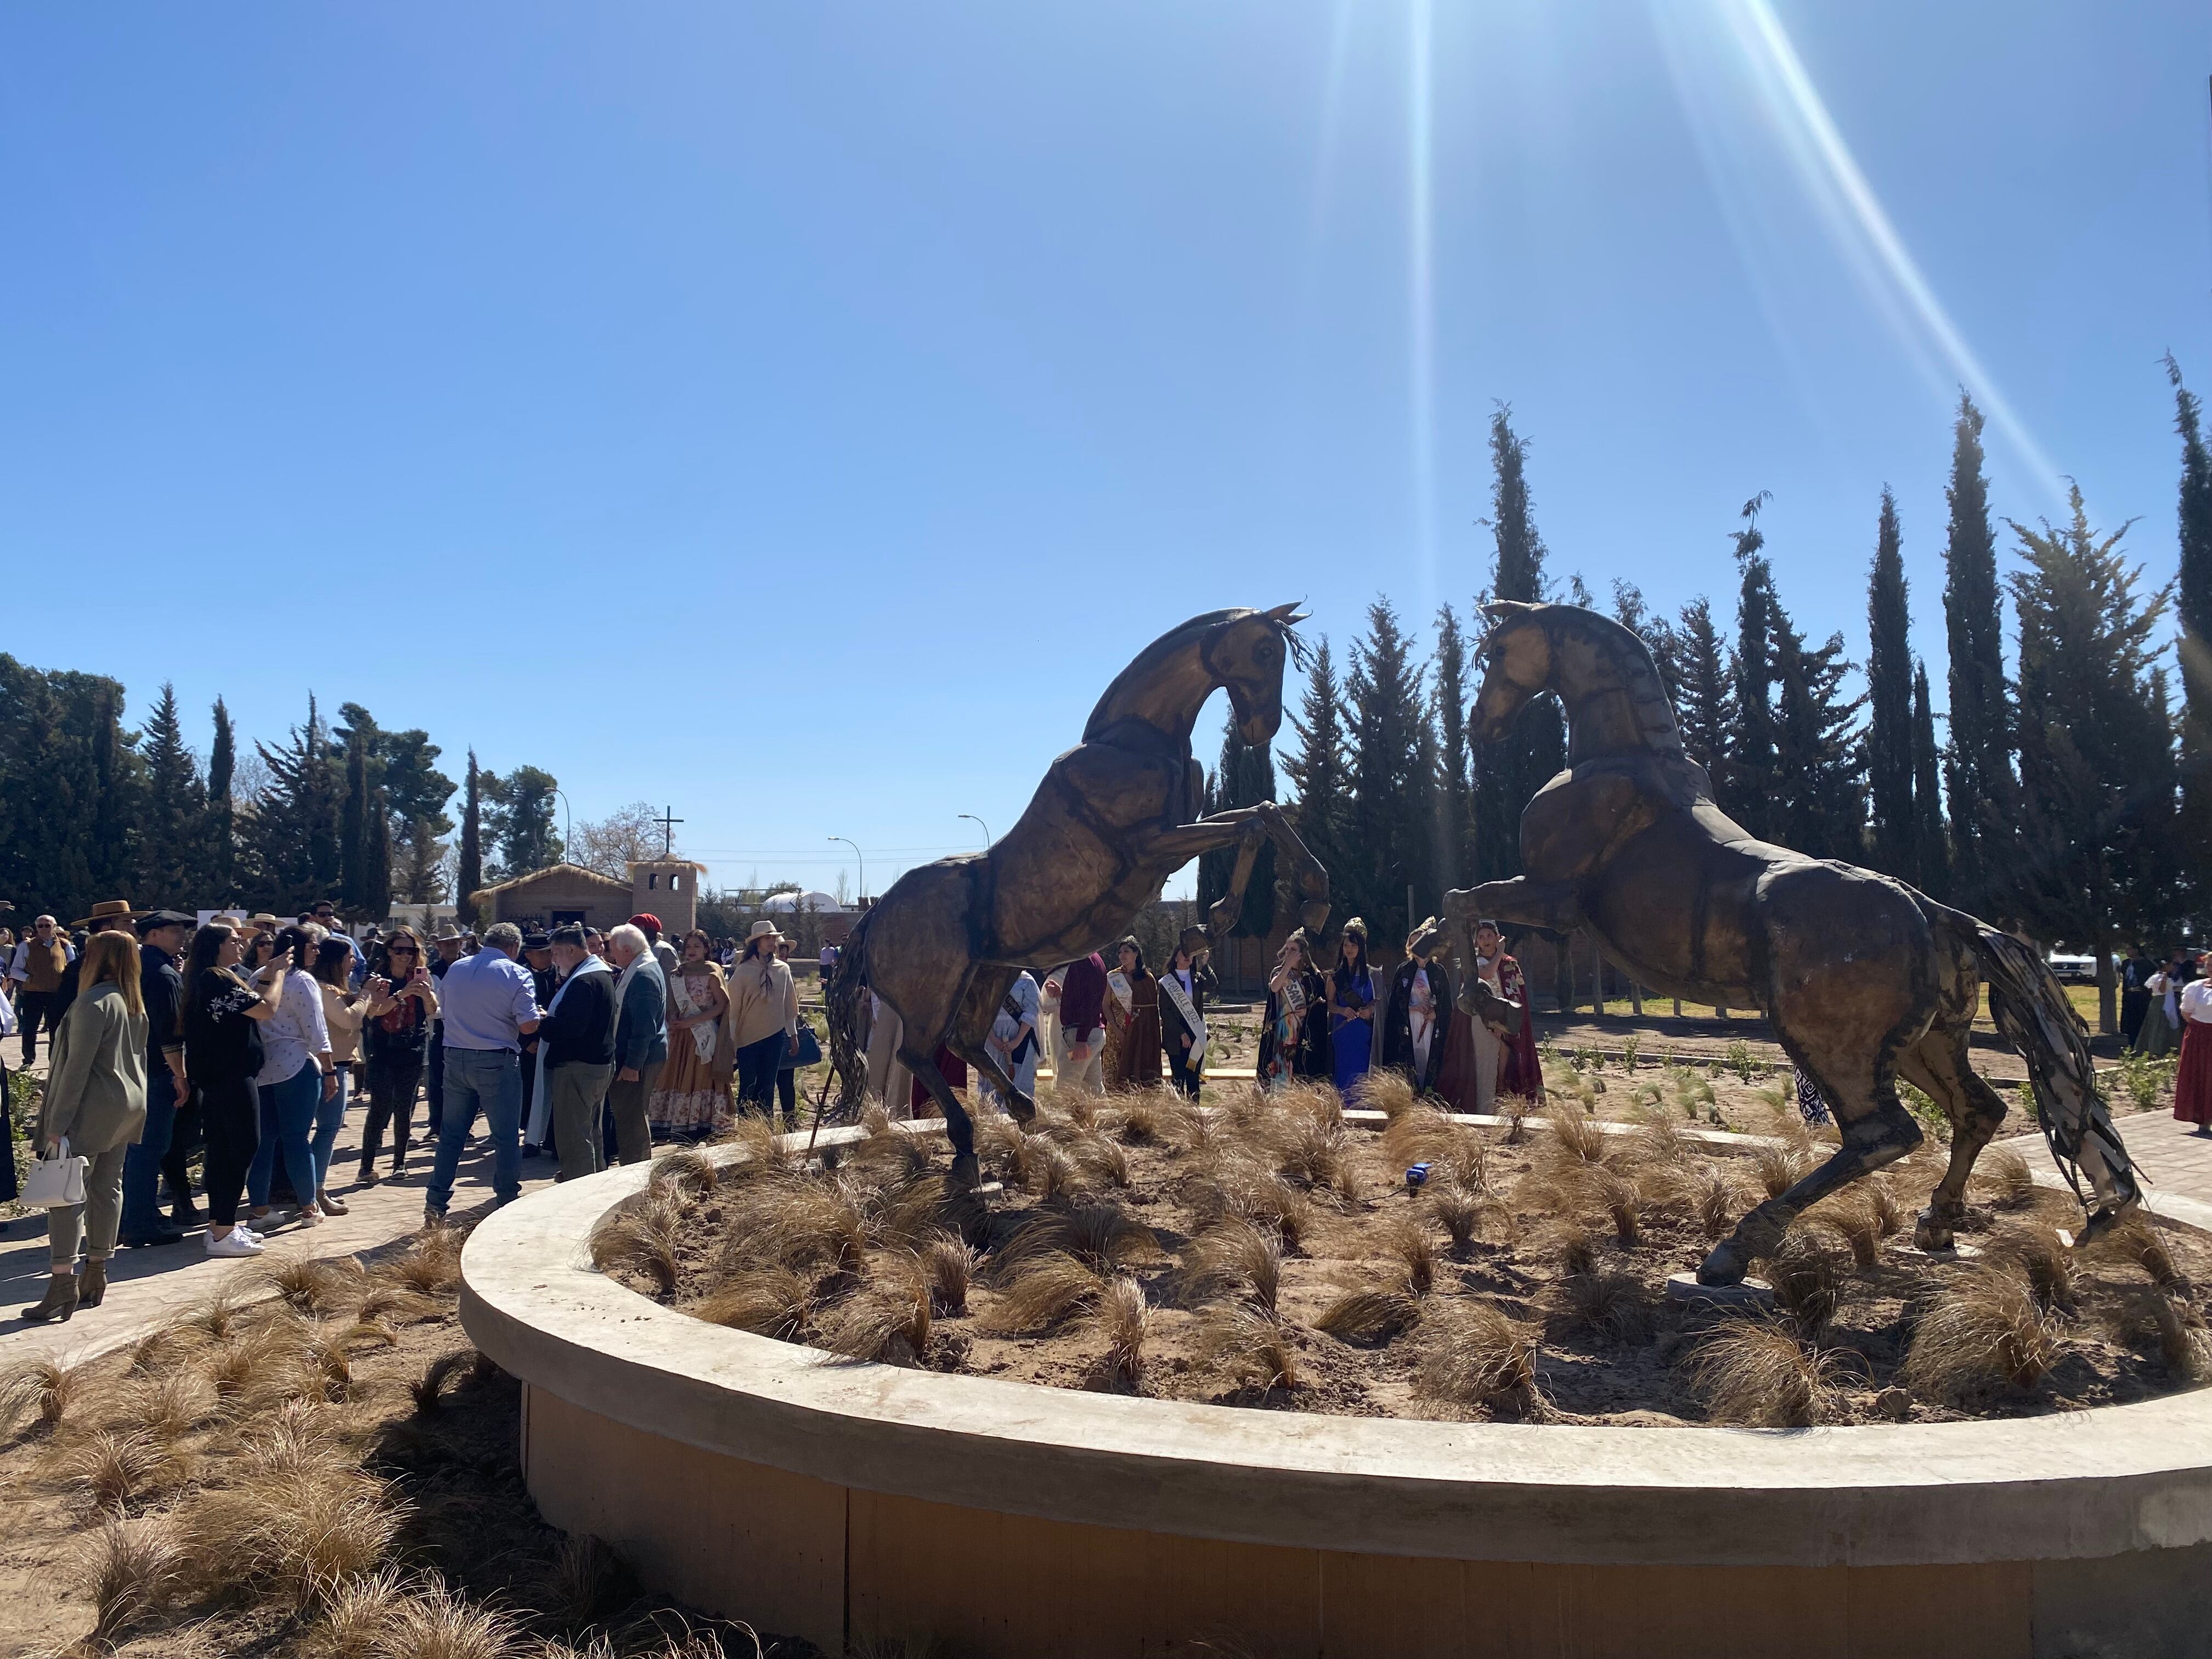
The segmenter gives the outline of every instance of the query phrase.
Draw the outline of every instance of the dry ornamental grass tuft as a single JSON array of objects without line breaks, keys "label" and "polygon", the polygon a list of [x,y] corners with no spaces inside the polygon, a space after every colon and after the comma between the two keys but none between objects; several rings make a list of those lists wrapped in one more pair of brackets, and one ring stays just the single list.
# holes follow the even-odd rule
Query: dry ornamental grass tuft
[{"label": "dry ornamental grass tuft", "polygon": [[428,1414],[441,1409],[448,1386],[455,1383],[474,1357],[467,1353],[449,1353],[436,1359],[410,1386],[410,1393],[417,1414]]},{"label": "dry ornamental grass tuft", "polygon": [[2128,1217],[2090,1247],[2099,1255],[2125,1261],[2142,1269],[2154,1285],[2167,1289],[2184,1287],[2186,1282],[2166,1243],[2153,1223],[2138,1213]]},{"label": "dry ornamental grass tuft", "polygon": [[1301,1379],[1293,1344],[1283,1323],[1271,1311],[1251,1302],[1241,1300],[1214,1304],[1202,1313],[1194,1334],[1200,1361],[1228,1376],[1235,1383],[1268,1391],[1298,1388]]},{"label": "dry ornamental grass tuft", "polygon": [[867,1219],[842,1185],[829,1181],[777,1178],[752,1182],[732,1194],[724,1206],[729,1214],[720,1252],[726,1270],[741,1271],[766,1262],[799,1268],[817,1266],[844,1271],[856,1271],[867,1247]]},{"label": "dry ornamental grass tuft", "polygon": [[1692,1377],[1714,1421],[1752,1427],[1802,1429],[1820,1421],[1833,1382],[1833,1361],[1803,1345],[1791,1332],[1771,1322],[1738,1317],[1723,1321],[1692,1350],[1687,1363]]},{"label": "dry ornamental grass tuft", "polygon": [[1811,1160],[1805,1152],[1785,1144],[1769,1143],[1758,1147],[1749,1161],[1767,1198],[1778,1198],[1810,1170]]},{"label": "dry ornamental grass tuft", "polygon": [[678,1249],[684,1229],[684,1218],[679,1206],[665,1192],[655,1190],[623,1206],[603,1219],[591,1235],[590,1248],[593,1264],[605,1273],[630,1272],[650,1279],[662,1295],[674,1291],[679,1275]]},{"label": "dry ornamental grass tuft", "polygon": [[2161,1362],[2176,1378],[2193,1384],[2212,1380],[2212,1339],[2201,1316],[2185,1303],[2179,1303],[2155,1286],[2136,1288],[2110,1322],[2118,1339],[2132,1346],[2147,1342],[2157,1348]]},{"label": "dry ornamental grass tuft", "polygon": [[957,1315],[965,1312],[969,1289],[976,1267],[975,1252],[962,1240],[949,1234],[942,1234],[925,1243],[921,1253],[924,1271],[929,1284],[933,1310],[941,1315]]},{"label": "dry ornamental grass tuft", "polygon": [[1435,1283],[1436,1251],[1433,1239],[1421,1216],[1400,1214],[1383,1223],[1376,1239],[1382,1253],[1390,1260],[1394,1271],[1409,1291],[1417,1296],[1427,1296]]},{"label": "dry ornamental grass tuft", "polygon": [[1656,1319],[1650,1293],[1634,1275],[1614,1268],[1578,1273],[1562,1281],[1555,1289],[1555,1307],[1566,1327],[1588,1331],[1601,1339],[1616,1343],[1635,1343],[1649,1339]]},{"label": "dry ornamental grass tuft", "polygon": [[1425,1194],[1424,1207],[1449,1234],[1455,1250],[1462,1252],[1469,1249],[1487,1207],[1486,1200],[1455,1179],[1431,1181]]},{"label": "dry ornamental grass tuft", "polygon": [[1144,1289],[1135,1279],[1120,1276],[1108,1284],[1097,1299],[1089,1322],[1094,1330],[1106,1339],[1105,1365],[1109,1376],[1131,1389],[1139,1387],[1143,1380],[1146,1342],[1151,1319]]},{"label": "dry ornamental grass tuft", "polygon": [[1688,1203],[1701,1231],[1708,1239],[1719,1239],[1733,1229],[1741,1206],[1740,1196],[1728,1172],[1715,1161],[1705,1160],[1692,1172],[1686,1194]]},{"label": "dry ornamental grass tuft", "polygon": [[1806,1229],[1792,1229],[1765,1263],[1765,1273],[1774,1290],[1777,1303],[1806,1338],[1815,1337],[1833,1318],[1839,1303],[1844,1272],[1838,1255]]},{"label": "dry ornamental grass tuft", "polygon": [[50,1427],[64,1420],[80,1385],[76,1373],[46,1358],[17,1363],[0,1374],[0,1433],[11,1432],[25,1418],[35,1416],[39,1422]]},{"label": "dry ornamental grass tuft", "polygon": [[1836,1234],[1850,1249],[1856,1270],[1870,1272],[1879,1265],[1879,1246],[1884,1235],[1881,1219],[1871,1196],[1870,1183],[1860,1183],[1837,1194],[1816,1206],[1806,1219]]},{"label": "dry ornamental grass tuft", "polygon": [[[1394,1121],[1407,1113],[1434,1110],[1424,1103],[1417,1103],[1415,1093],[1407,1075],[1395,1068],[1379,1066],[1369,1072],[1360,1085],[1358,1105],[1364,1109],[1384,1112]],[[1393,1161],[1399,1161],[1396,1152],[1392,1152]]]},{"label": "dry ornamental grass tuft", "polygon": [[1641,1243],[1643,1200],[1638,1184],[1610,1169],[1595,1168],[1589,1176],[1593,1195],[1613,1224],[1618,1242],[1625,1249],[1634,1249]]},{"label": "dry ornamental grass tuft", "polygon": [[1001,1333],[1034,1331],[1053,1325],[1093,1302],[1104,1289],[1104,1279],[1088,1265],[1064,1251],[1051,1250],[1024,1261],[994,1297],[978,1321],[984,1330]]},{"label": "dry ornamental grass tuft", "polygon": [[652,1191],[668,1194],[682,1201],[696,1201],[715,1192],[719,1178],[714,1158],[702,1148],[690,1147],[671,1152],[653,1160],[648,1182]]},{"label": "dry ornamental grass tuft", "polygon": [[111,1517],[95,1534],[79,1583],[94,1605],[96,1620],[91,1638],[103,1645],[120,1643],[140,1624],[165,1610],[177,1599],[183,1586],[182,1563],[161,1522]]},{"label": "dry ornamental grass tuft", "polygon": [[2052,1228],[2022,1219],[1993,1229],[1982,1241],[1985,1255],[2000,1263],[2009,1262],[2025,1277],[2038,1300],[2047,1308],[2060,1312],[2073,1312],[2078,1303],[2078,1277],[2072,1250],[2061,1243]]},{"label": "dry ornamental grass tuft", "polygon": [[830,1309],[821,1319],[817,1341],[821,1347],[849,1358],[913,1364],[927,1348],[931,1326],[931,1294],[920,1257],[907,1251],[884,1251],[869,1259],[860,1289]]},{"label": "dry ornamental grass tuft", "polygon": [[97,1511],[124,1510],[140,1499],[173,1488],[189,1478],[194,1463],[191,1454],[143,1430],[121,1433],[103,1431],[76,1444],[58,1459],[56,1472],[86,1508]]},{"label": "dry ornamental grass tuft", "polygon": [[1414,1371],[1413,1389],[1418,1397],[1468,1407],[1534,1406],[1539,1399],[1534,1365],[1540,1333],[1487,1301],[1470,1301],[1437,1308],[1423,1319],[1423,1352]]},{"label": "dry ornamental grass tuft", "polygon": [[392,1496],[382,1482],[334,1458],[314,1466],[259,1472],[226,1487],[200,1491],[183,1512],[185,1585],[195,1602],[241,1587],[262,1587],[304,1607],[350,1578],[373,1573],[383,1565],[407,1518],[406,1508]]},{"label": "dry ornamental grass tuft", "polygon": [[2033,1206],[2040,1190],[2026,1158],[2016,1148],[2002,1145],[1987,1146],[1979,1158],[1975,1175],[1975,1185],[1990,1206],[2002,1209],[2021,1209]]},{"label": "dry ornamental grass tuft", "polygon": [[2024,1275],[2014,1267],[1977,1265],[1965,1270],[1921,1311],[1900,1375],[1911,1387],[1931,1396],[1955,1401],[2006,1385],[2021,1390],[2033,1387],[2057,1363],[2061,1340]]},{"label": "dry ornamental grass tuft", "polygon": [[1571,1170],[1597,1164],[1603,1160],[1609,1148],[1609,1138],[1596,1118],[1587,1114],[1560,1109],[1550,1114],[1547,1152],[1557,1167]]},{"label": "dry ornamental grass tuft", "polygon": [[805,1328],[814,1307],[816,1283],[811,1273],[774,1265],[731,1277],[691,1310],[695,1316],[707,1322],[781,1340],[796,1340]]},{"label": "dry ornamental grass tuft", "polygon": [[1201,1299],[1225,1292],[1245,1298],[1272,1312],[1276,1307],[1282,1261],[1280,1246],[1272,1235],[1238,1216],[1224,1217],[1194,1240],[1184,1257],[1185,1277],[1194,1296]]},{"label": "dry ornamental grass tuft", "polygon": [[1316,1328],[1342,1342],[1364,1345],[1387,1343],[1419,1322],[1424,1304],[1403,1281],[1387,1287],[1363,1286],[1347,1290],[1333,1299],[1315,1321]]}]

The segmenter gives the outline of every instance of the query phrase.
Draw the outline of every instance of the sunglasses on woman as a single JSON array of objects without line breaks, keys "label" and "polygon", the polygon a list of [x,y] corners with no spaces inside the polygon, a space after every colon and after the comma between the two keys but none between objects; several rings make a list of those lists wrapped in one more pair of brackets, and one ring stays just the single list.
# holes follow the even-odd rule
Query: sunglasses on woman
[{"label": "sunglasses on woman", "polygon": [[412,956],[416,953],[413,946],[398,946],[395,945],[387,947],[387,955],[395,956],[403,955]]}]

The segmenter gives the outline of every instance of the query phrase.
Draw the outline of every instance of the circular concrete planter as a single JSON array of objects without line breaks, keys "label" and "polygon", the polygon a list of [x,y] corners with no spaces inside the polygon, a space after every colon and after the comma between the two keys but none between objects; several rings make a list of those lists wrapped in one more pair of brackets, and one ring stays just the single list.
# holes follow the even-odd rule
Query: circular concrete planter
[{"label": "circular concrete planter", "polygon": [[960,1654],[1121,1658],[1202,1650],[1288,1656],[1937,1656],[2183,1655],[2212,1647],[2212,1393],[2018,1421],[1770,1431],[1435,1423],[1245,1410],[1069,1391],[834,1359],[814,1350],[708,1325],[640,1297],[592,1267],[587,1240],[598,1220],[647,1184],[635,1165],[533,1194],[481,1224],[463,1253],[462,1318],[476,1345],[523,1382],[525,1477],[550,1522],[614,1543],[651,1583],[697,1607],[808,1638],[833,1655],[866,1635],[930,1632]]}]

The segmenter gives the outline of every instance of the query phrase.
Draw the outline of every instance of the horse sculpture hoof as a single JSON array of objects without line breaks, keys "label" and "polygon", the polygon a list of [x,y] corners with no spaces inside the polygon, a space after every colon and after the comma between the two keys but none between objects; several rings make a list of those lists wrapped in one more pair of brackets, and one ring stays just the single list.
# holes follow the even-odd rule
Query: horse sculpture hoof
[{"label": "horse sculpture hoof", "polygon": [[955,1156],[947,1181],[948,1189],[957,1192],[972,1192],[981,1184],[980,1161],[973,1152]]},{"label": "horse sculpture hoof", "polygon": [[1317,935],[1324,929],[1330,912],[1329,903],[1325,900],[1309,900],[1301,908],[1301,921],[1309,934]]},{"label": "horse sculpture hoof", "polygon": [[1914,1247],[1924,1253],[1929,1253],[1951,1250],[1954,1246],[1954,1234],[1952,1226],[1931,1221],[1923,1215],[1916,1225],[1914,1236]]},{"label": "horse sculpture hoof", "polygon": [[2142,1206],[2140,1196],[2131,1196],[2119,1204],[2102,1206],[2088,1217],[2075,1243],[2077,1249],[2084,1247],[2112,1231],[2140,1212]]},{"label": "horse sculpture hoof", "polygon": [[1709,1286],[1727,1286],[1740,1284],[1746,1275],[1749,1265],[1730,1242],[1723,1242],[1714,1248],[1699,1267],[1697,1275],[1698,1284]]}]

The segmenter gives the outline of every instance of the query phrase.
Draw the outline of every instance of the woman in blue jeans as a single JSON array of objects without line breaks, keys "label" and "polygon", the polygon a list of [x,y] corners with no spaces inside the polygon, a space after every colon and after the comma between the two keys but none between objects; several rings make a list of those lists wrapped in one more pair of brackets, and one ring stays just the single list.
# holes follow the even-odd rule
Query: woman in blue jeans
[{"label": "woman in blue jeans", "polygon": [[265,1063],[256,1078],[261,1106],[261,1137],[246,1178],[250,1219],[257,1221],[270,1214],[269,1197],[277,1152],[281,1146],[295,1192],[301,1199],[297,1218],[303,1225],[316,1225],[323,1218],[313,1200],[320,1182],[311,1145],[319,1104],[337,1096],[337,1079],[319,985],[299,963],[313,959],[315,942],[306,930],[296,926],[280,931],[276,942],[276,959],[283,963],[283,987],[276,1012],[261,1024]]}]

